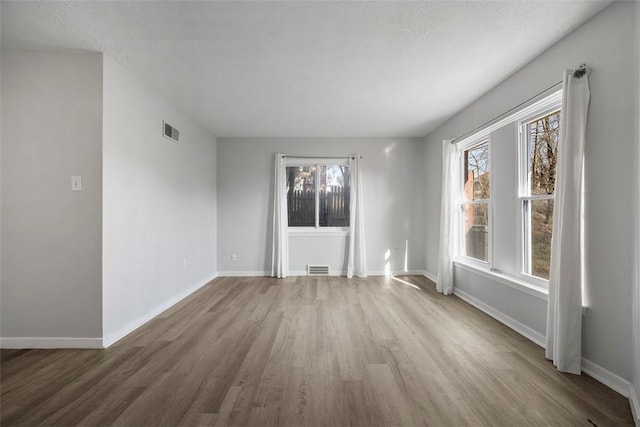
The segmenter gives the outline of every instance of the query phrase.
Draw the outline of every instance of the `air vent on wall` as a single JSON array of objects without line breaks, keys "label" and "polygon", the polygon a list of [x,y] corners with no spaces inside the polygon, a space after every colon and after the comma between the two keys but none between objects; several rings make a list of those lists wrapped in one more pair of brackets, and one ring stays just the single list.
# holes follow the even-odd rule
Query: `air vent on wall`
[{"label": "air vent on wall", "polygon": [[327,265],[309,265],[308,264],[307,269],[308,276],[328,276],[329,274],[329,266]]},{"label": "air vent on wall", "polygon": [[175,142],[179,142],[179,133],[178,129],[175,128],[169,124],[167,122],[163,121],[163,135],[168,138]]}]

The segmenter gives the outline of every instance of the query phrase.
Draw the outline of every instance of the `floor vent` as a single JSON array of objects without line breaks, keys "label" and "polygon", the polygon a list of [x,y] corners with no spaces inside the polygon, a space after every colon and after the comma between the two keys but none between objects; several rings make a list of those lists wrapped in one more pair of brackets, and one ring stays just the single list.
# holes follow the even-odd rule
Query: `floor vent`
[{"label": "floor vent", "polygon": [[328,276],[329,274],[329,266],[327,265],[309,265],[308,264],[307,269],[308,276]]}]

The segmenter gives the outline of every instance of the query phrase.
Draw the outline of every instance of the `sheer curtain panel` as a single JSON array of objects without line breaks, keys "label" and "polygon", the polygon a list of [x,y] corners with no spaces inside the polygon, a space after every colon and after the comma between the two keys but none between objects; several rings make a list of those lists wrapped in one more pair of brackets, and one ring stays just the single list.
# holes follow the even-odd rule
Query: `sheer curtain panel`
[{"label": "sheer curtain panel", "polygon": [[274,193],[273,204],[273,236],[272,259],[272,277],[283,278],[287,277],[289,273],[288,229],[287,200],[285,156],[278,152],[275,157]]},{"label": "sheer curtain panel", "polygon": [[364,224],[364,210],[362,186],[362,181],[361,160],[357,154],[350,157],[350,171],[351,175],[350,196],[350,224],[349,247],[347,269],[347,277],[351,278],[355,275],[362,278],[367,277],[366,254]]},{"label": "sheer curtain panel", "polygon": [[458,150],[453,140],[443,140],[442,185],[440,227],[439,259],[436,290],[446,295],[453,293],[453,259],[456,254],[459,236],[458,193],[460,192],[461,186]]},{"label": "sheer curtain panel", "polygon": [[545,354],[546,358],[552,360],[559,371],[575,374],[581,374],[582,283],[581,203],[585,136],[590,95],[588,77],[584,70],[565,70],[563,81],[563,98],[561,114],[561,131],[557,159],[555,202],[551,248],[551,256]]}]

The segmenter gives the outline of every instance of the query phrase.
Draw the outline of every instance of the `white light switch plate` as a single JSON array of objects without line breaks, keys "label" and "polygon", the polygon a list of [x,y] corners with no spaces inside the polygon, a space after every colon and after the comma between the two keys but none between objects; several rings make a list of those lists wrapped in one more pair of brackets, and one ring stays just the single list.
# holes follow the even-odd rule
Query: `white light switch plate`
[{"label": "white light switch plate", "polygon": [[71,179],[71,190],[74,191],[82,191],[82,177],[80,176],[72,176]]}]

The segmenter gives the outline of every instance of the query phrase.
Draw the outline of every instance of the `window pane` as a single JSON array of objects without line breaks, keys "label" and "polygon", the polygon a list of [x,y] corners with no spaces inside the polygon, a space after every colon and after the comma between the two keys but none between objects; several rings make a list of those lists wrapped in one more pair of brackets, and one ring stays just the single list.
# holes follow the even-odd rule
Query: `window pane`
[{"label": "window pane", "polygon": [[464,165],[465,169],[464,184],[464,200],[483,200],[489,198],[489,147],[487,142],[481,145],[465,151],[464,154]]},{"label": "window pane", "polygon": [[286,167],[287,181],[288,226],[315,226],[315,176],[316,166],[304,166],[302,167],[294,166],[292,167]]},{"label": "window pane", "polygon": [[464,204],[464,237],[465,243],[464,245],[465,255],[485,261],[488,261],[488,203],[478,203],[474,204]]},{"label": "window pane", "polygon": [[554,200],[531,200],[525,202],[525,213],[527,218],[528,230],[526,230],[529,243],[528,264],[528,270],[526,273],[548,280],[549,276],[551,242],[552,234],[553,218]]},{"label": "window pane", "polygon": [[560,110],[527,124],[528,179],[529,185],[531,195],[535,195],[554,194],[556,173],[557,151],[560,134]]},{"label": "window pane", "polygon": [[349,226],[350,171],[348,166],[327,165],[325,166],[320,166],[320,194],[319,201],[320,205],[319,222],[321,227],[325,226],[336,227]]}]

